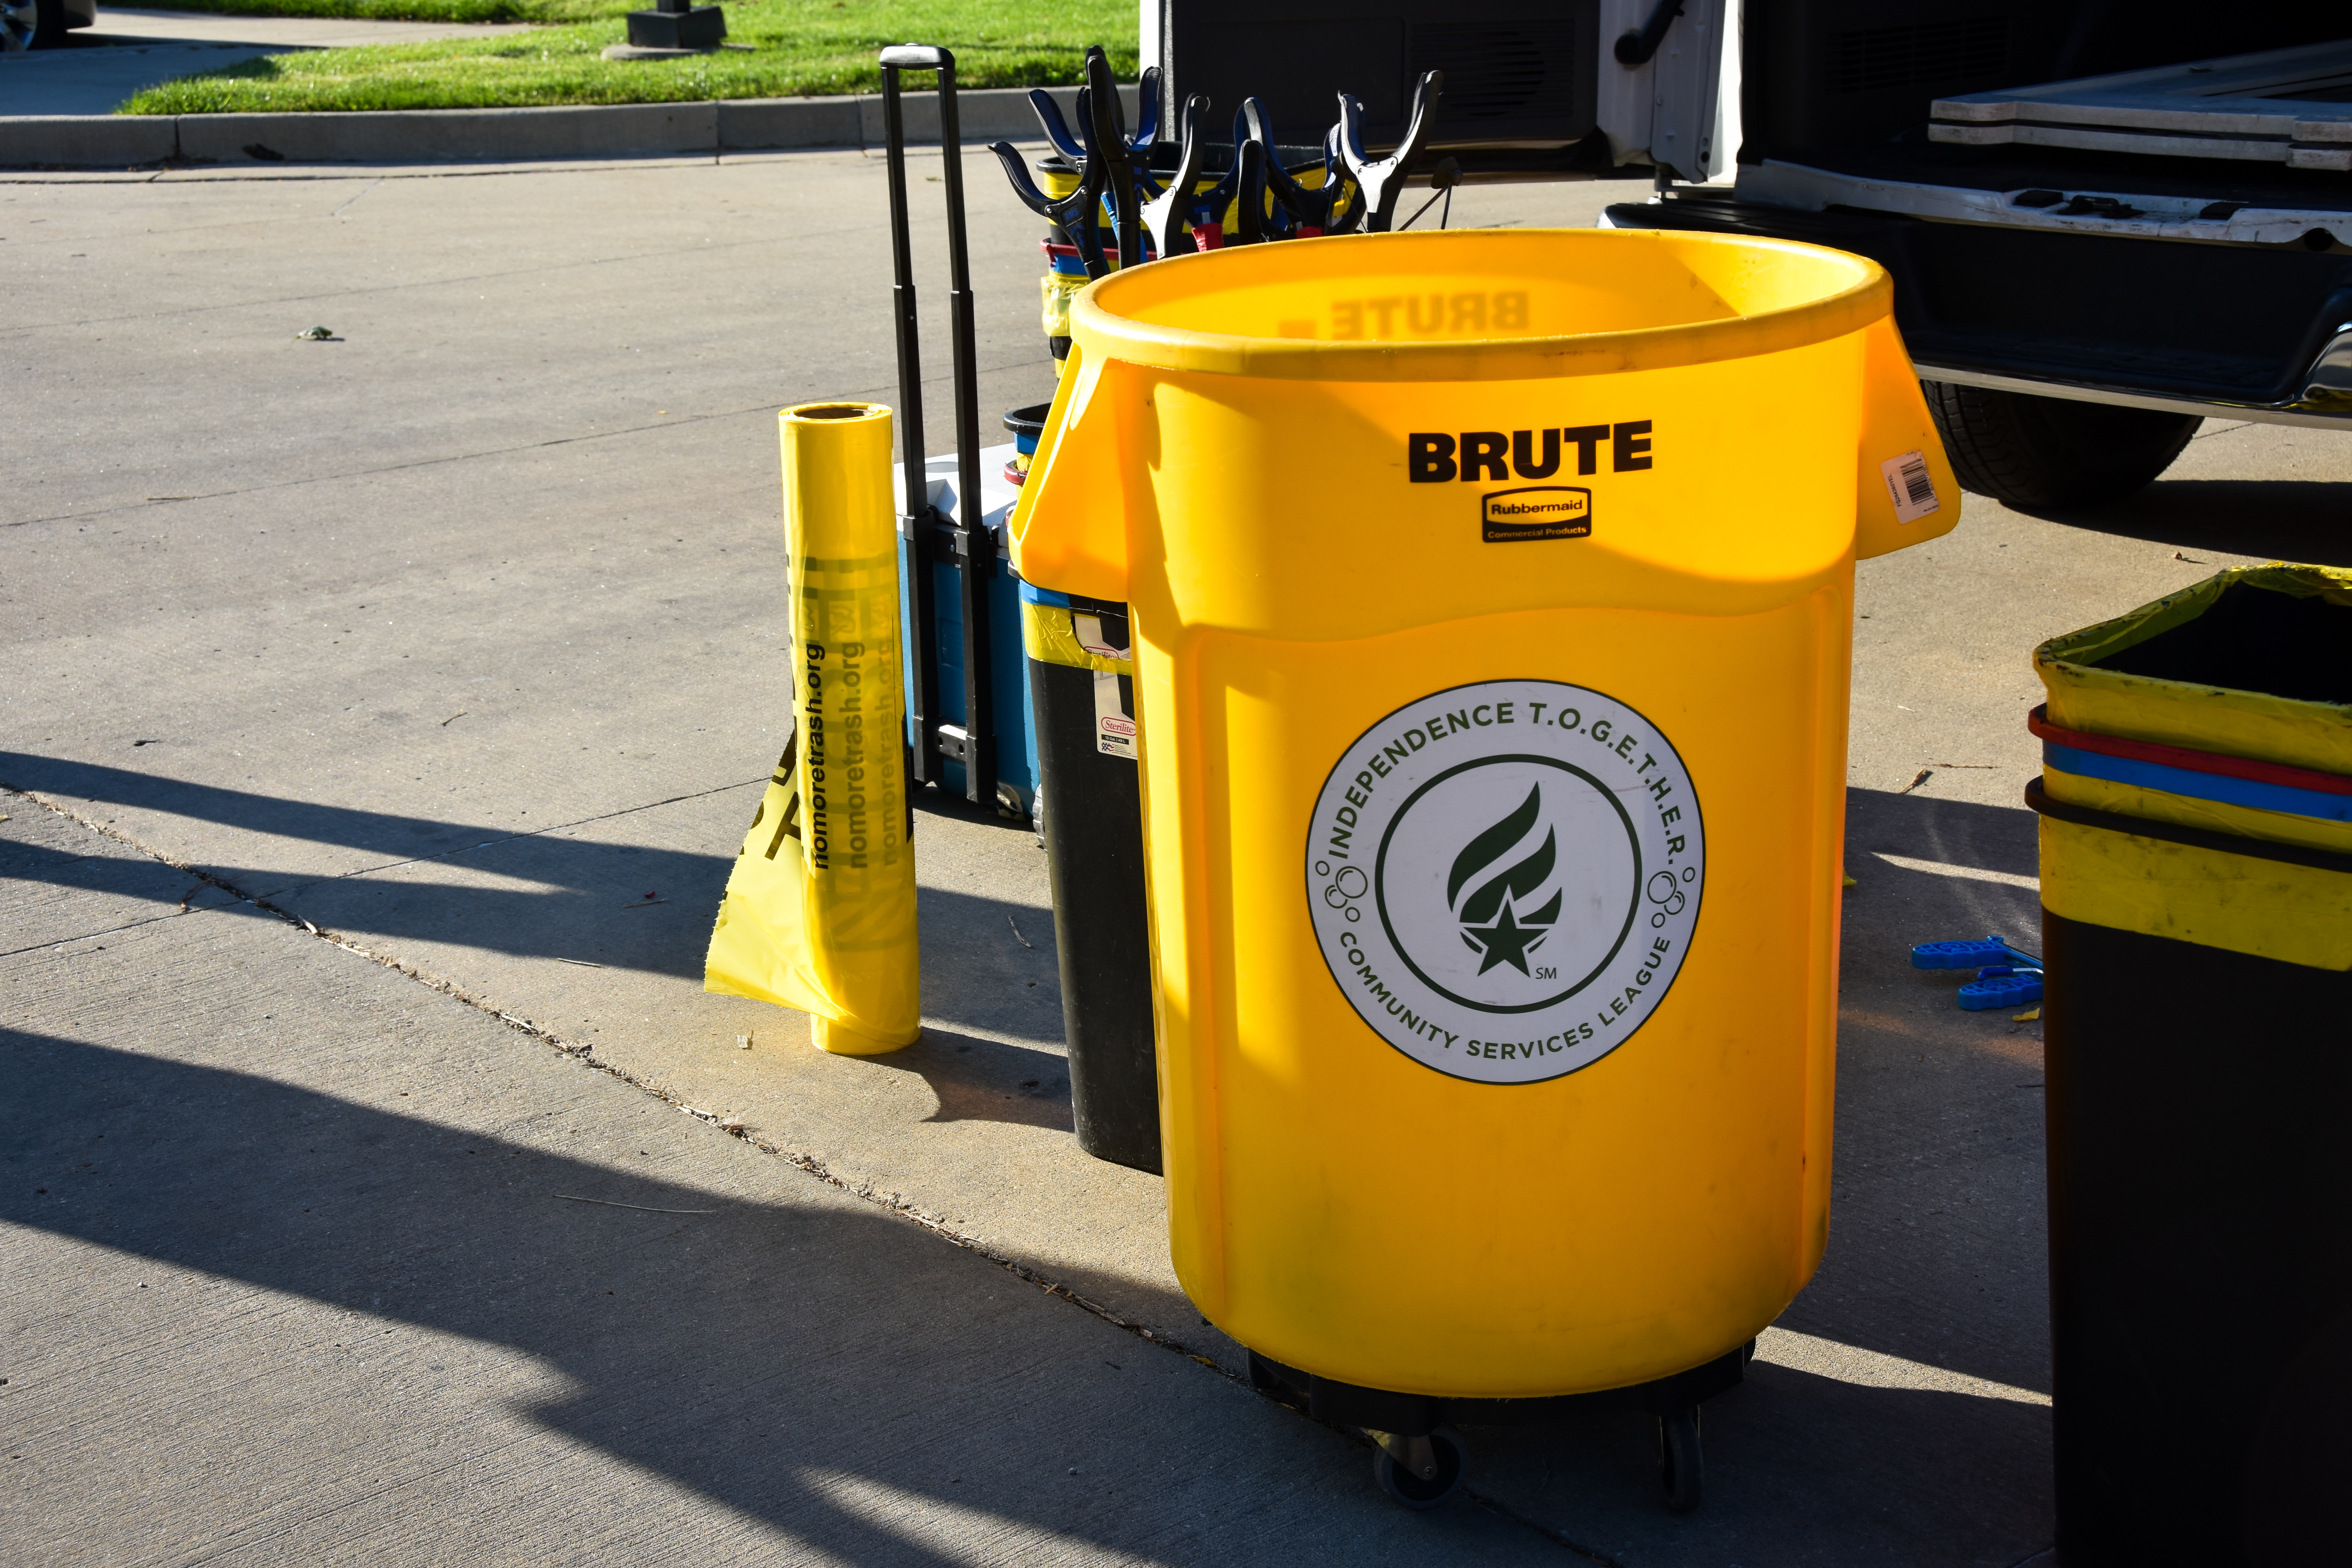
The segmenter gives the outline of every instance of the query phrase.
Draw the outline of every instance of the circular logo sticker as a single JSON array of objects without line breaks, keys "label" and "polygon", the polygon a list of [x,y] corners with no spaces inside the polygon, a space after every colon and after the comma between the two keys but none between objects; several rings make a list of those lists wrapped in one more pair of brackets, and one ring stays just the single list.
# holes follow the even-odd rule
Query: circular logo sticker
[{"label": "circular logo sticker", "polygon": [[1356,1011],[1386,1041],[1422,1064],[1453,1077],[1494,1083],[1540,1082],[1589,1066],[1637,1032],[1665,995],[1687,952],[1704,883],[1704,838],[1698,802],[1685,764],[1663,733],[1627,704],[1590,689],[1540,680],[1498,680],[1450,689],[1401,708],[1367,731],[1335,765],[1316,805],[1306,862],[1311,914],[1325,961]]}]

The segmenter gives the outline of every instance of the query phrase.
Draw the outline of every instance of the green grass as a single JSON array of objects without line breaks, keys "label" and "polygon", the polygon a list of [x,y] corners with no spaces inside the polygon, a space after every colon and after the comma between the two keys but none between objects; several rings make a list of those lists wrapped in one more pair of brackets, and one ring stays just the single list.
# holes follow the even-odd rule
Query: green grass
[{"label": "green grass", "polygon": [[639,7],[609,0],[137,0],[142,8],[245,16],[293,16],[435,22],[556,24],[599,19]]},{"label": "green grass", "polygon": [[1103,43],[1116,70],[1131,79],[1137,66],[1137,6],[1126,0],[727,0],[730,48],[678,60],[605,61],[600,51],[625,39],[625,12],[651,6],[651,0],[223,0],[183,8],[237,13],[469,21],[528,21],[558,24],[497,37],[328,49],[270,57],[162,84],[129,99],[116,112],[132,114],[425,109],[624,103],[867,92],[879,89],[878,50],[887,44],[911,41],[943,44],[956,54],[958,83],[968,88],[1064,84],[1080,80],[1086,47]]}]

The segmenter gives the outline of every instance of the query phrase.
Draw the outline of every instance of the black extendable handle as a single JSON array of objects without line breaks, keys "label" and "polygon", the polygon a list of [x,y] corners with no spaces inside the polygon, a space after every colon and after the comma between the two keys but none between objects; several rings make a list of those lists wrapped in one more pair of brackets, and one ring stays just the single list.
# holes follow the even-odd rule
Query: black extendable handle
[{"label": "black extendable handle", "polygon": [[[908,703],[916,738],[910,771],[916,783],[943,782],[942,763],[951,758],[963,763],[967,799],[994,805],[997,785],[987,582],[996,567],[993,540],[985,523],[981,478],[975,314],[971,281],[953,54],[944,47],[904,44],[881,51],[900,383],[903,459],[916,674]],[[950,258],[958,514],[946,542],[958,567],[957,592],[962,631],[963,716],[961,731],[940,721],[933,573],[943,521],[929,502],[921,403],[919,334],[908,208],[901,70],[936,71]]]},{"label": "black extendable handle", "polygon": [[982,531],[979,515],[980,473],[976,367],[976,325],[970,276],[965,202],[961,179],[960,125],[952,54],[940,47],[939,85],[941,141],[950,255],[955,432],[959,457],[959,510],[969,531]]},{"label": "black extendable handle", "polygon": [[908,757],[910,778],[919,784],[941,781],[941,760],[933,739],[940,716],[933,569],[936,514],[929,504],[923,423],[918,305],[912,269],[905,157],[905,133],[900,68],[892,57],[909,59],[905,68],[935,68],[932,51],[910,46],[887,52],[882,67],[887,182],[891,222],[899,396],[897,416],[901,441],[904,497],[901,525],[907,536],[910,572],[906,586],[911,610],[914,679],[908,693],[908,713],[916,742]]},{"label": "black extendable handle", "polygon": [[[908,203],[904,159],[904,118],[899,68],[890,56],[913,52],[930,53],[904,45],[883,54],[882,79],[894,282],[893,294],[899,388],[898,421],[903,456],[904,517],[921,520],[927,510],[918,300],[912,268]],[[927,63],[916,68],[933,68]]]},{"label": "black extendable handle", "polygon": [[958,584],[963,637],[966,798],[976,805],[994,805],[997,781],[987,584],[995,568],[994,542],[987,527],[982,485],[976,359],[976,319],[970,275],[966,210],[961,176],[960,120],[952,53],[935,47],[950,272],[950,319],[957,477],[957,524],[961,559]]}]

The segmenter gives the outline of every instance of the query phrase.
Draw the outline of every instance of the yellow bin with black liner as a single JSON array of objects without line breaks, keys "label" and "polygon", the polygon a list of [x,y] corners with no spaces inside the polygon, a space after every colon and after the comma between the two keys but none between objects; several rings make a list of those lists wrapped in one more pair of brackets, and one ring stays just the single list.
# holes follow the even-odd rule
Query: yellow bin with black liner
[{"label": "yellow bin with black liner", "polygon": [[1570,1394],[1661,1379],[1731,1353],[1779,1314],[1815,1268],[1826,1239],[1851,605],[1854,562],[1948,531],[1960,500],[1890,315],[1890,280],[1869,260],[1797,244],[1642,231],[1456,231],[1308,240],[1176,258],[1096,281],[1073,302],[1074,353],[1010,527],[1024,580],[1132,607],[1172,1258],[1201,1311],[1265,1359],[1328,1384],[1450,1400]]},{"label": "yellow bin with black liner", "polygon": [[[2059,1548],[2085,1568],[2318,1563],[2340,1558],[2346,1336],[2352,1331],[2352,1163],[2344,1159],[2344,1104],[2352,1099],[2352,571],[2275,563],[2231,569],[2123,616],[2045,643],[2034,655],[2049,700],[2030,721],[2045,752],[2028,801],[2040,814],[2056,1493]],[[2162,1352],[2187,1328],[2200,1348],[2191,1358]]]}]

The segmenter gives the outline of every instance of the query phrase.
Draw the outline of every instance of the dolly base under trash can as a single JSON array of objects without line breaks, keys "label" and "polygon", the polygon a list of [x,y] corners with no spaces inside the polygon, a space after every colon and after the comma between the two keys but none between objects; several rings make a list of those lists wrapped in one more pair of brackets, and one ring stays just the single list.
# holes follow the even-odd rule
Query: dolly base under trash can
[{"label": "dolly base under trash can", "polygon": [[1702,1500],[1703,1467],[1698,1413],[1702,1403],[1741,1384],[1756,1349],[1752,1340],[1715,1360],[1665,1378],[1620,1388],[1563,1396],[1520,1398],[1451,1398],[1368,1388],[1307,1373],[1249,1352],[1251,1384],[1264,1393],[1296,1395],[1313,1418],[1363,1428],[1376,1444],[1375,1471],[1381,1488],[1392,1500],[1411,1509],[1435,1507],[1458,1486],[1467,1468],[1459,1441],[1444,1428],[1453,1425],[1507,1425],[1554,1419],[1572,1410],[1634,1409],[1654,1415],[1659,1426],[1661,1477],[1670,1509],[1689,1512]]}]

